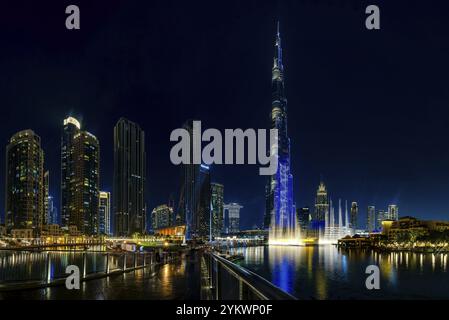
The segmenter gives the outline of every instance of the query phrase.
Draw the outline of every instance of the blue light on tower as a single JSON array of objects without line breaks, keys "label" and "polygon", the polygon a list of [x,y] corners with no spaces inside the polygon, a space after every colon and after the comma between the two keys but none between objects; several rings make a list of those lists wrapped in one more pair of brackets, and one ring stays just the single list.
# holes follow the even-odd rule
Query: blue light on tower
[{"label": "blue light on tower", "polygon": [[271,129],[278,129],[278,169],[275,175],[270,177],[267,187],[267,202],[265,223],[269,230],[269,238],[270,244],[299,244],[300,239],[299,234],[299,228],[296,222],[295,206],[293,199],[293,178],[290,169],[290,140],[287,129],[287,100],[285,96],[284,73],[280,32],[278,23],[275,45],[275,53],[272,71],[272,98]]}]

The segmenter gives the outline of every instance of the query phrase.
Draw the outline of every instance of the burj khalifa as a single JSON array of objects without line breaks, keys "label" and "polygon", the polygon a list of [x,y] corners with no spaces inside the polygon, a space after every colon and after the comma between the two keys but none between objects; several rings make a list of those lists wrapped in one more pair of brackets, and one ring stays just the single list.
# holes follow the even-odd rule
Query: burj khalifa
[{"label": "burj khalifa", "polygon": [[275,45],[275,52],[272,71],[272,96],[271,129],[278,129],[278,169],[275,175],[270,176],[266,188],[266,208],[264,222],[265,228],[269,230],[269,244],[299,244],[299,228],[296,222],[295,205],[293,199],[293,178],[291,172],[290,145],[290,140],[287,129],[287,100],[285,94],[285,82],[280,31],[278,21]]}]

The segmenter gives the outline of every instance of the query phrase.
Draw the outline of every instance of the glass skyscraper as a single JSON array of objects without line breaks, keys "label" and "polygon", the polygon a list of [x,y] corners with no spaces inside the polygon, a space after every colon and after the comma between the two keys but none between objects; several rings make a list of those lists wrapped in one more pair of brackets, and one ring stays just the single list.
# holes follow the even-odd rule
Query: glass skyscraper
[{"label": "glass skyscraper", "polygon": [[227,212],[227,216],[225,228],[227,234],[234,234],[239,232],[240,230],[240,209],[244,207],[237,203],[230,203],[224,205],[224,210],[228,211]]},{"label": "glass skyscraper", "polygon": [[375,206],[368,206],[367,211],[367,223],[366,227],[368,232],[372,232],[376,230],[376,213]]},{"label": "glass skyscraper", "polygon": [[[176,221],[177,224],[186,224],[186,240],[197,238],[208,238],[210,233],[211,196],[210,167],[203,164],[193,164],[193,147],[191,144],[190,163],[182,165],[182,173],[180,197]],[[193,120],[188,120],[182,127],[188,131],[192,141],[193,131]]]},{"label": "glass skyscraper", "polygon": [[110,209],[111,205],[110,198],[110,192],[102,191],[100,191],[99,198],[99,233],[101,234],[110,235],[111,231],[110,226]]},{"label": "glass skyscraper", "polygon": [[145,134],[139,125],[125,118],[121,118],[114,128],[114,164],[113,187],[113,207],[115,236],[130,236],[136,233],[145,234],[146,220],[145,192],[146,174]]},{"label": "glass skyscraper", "polygon": [[44,174],[43,189],[44,187],[44,208],[43,221],[43,225],[50,224],[51,224],[50,210],[49,197],[49,183],[50,179],[49,172],[47,169]]},{"label": "glass skyscraper", "polygon": [[31,130],[25,130],[17,133],[12,136],[6,148],[6,197],[5,202],[6,222],[6,226],[9,232],[13,229],[32,229],[34,236],[39,236],[42,229],[44,210],[44,199],[43,172],[44,154],[41,145],[41,138]]},{"label": "glass skyscraper", "polygon": [[157,229],[158,230],[162,228],[166,228],[172,226],[173,220],[173,209],[170,205],[162,204],[164,205],[160,205],[153,209],[152,214],[152,228],[155,233],[157,233]]},{"label": "glass skyscraper", "polygon": [[357,202],[352,202],[350,212],[350,223],[349,227],[355,230],[358,228],[358,206]]},{"label": "glass skyscraper", "polygon": [[98,139],[89,132],[81,130],[81,126],[78,120],[72,117],[69,117],[64,120],[61,146],[61,222],[63,227],[76,226],[77,230],[84,234],[91,235],[98,234],[98,216],[99,178],[100,148]]},{"label": "glass skyscraper", "polygon": [[224,202],[224,185],[217,183],[211,183],[211,229],[210,227],[211,233],[211,237],[216,237],[220,236],[223,228],[224,214],[223,210]]},{"label": "glass skyscraper", "polygon": [[81,131],[74,136],[73,144],[74,148],[74,167],[75,171],[73,176],[73,180],[75,191],[69,201],[69,205],[72,209],[69,218],[69,225],[77,227],[83,234],[90,235],[94,235],[99,233],[98,218],[99,194],[99,180],[100,176],[99,172],[100,154],[100,149],[99,142],[95,136],[85,131]]},{"label": "glass skyscraper", "polygon": [[312,229],[316,230],[320,230],[324,229],[325,225],[326,218],[329,211],[329,202],[328,193],[325,185],[323,181],[321,181],[318,187],[316,195],[315,204],[315,210],[312,219]]},{"label": "glass skyscraper", "polygon": [[61,225],[68,228],[70,215],[73,208],[69,206],[69,201],[74,197],[75,191],[75,187],[73,180],[75,172],[74,163],[74,152],[73,141],[74,137],[81,129],[80,122],[76,119],[72,117],[69,117],[65,119],[64,118],[61,142],[61,214]]}]

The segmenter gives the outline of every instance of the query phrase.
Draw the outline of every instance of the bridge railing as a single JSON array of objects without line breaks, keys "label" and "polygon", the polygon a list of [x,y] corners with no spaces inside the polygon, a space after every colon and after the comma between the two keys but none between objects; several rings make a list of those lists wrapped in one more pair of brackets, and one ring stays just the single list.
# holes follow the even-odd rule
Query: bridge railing
[{"label": "bridge railing", "polygon": [[162,263],[168,262],[176,258],[176,253],[165,252],[160,255],[154,252],[119,253],[99,252],[57,252],[51,251],[47,252],[5,251],[0,256],[0,289],[13,286],[17,284],[30,282],[42,284],[51,284],[67,277],[66,270],[67,266],[72,265],[78,266],[82,280],[97,276],[105,276],[115,273],[126,272]]},{"label": "bridge railing", "polygon": [[216,300],[296,300],[296,298],[282,290],[262,277],[212,252],[205,252],[203,255],[203,268],[202,298]]}]

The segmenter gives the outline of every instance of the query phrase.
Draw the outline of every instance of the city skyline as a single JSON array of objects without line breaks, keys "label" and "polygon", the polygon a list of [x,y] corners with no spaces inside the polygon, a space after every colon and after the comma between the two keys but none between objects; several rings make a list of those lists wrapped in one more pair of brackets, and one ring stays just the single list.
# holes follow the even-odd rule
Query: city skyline
[{"label": "city skyline", "polygon": [[[53,49],[49,35],[42,40],[47,55],[41,68],[33,58],[24,65],[36,67],[35,73],[23,73],[20,64],[27,54],[10,63],[24,76],[22,80],[12,74],[12,67],[4,66],[6,73],[19,88],[5,93],[5,106],[10,109],[5,116],[19,121],[8,121],[0,132],[3,147],[14,133],[29,128],[41,136],[47,167],[50,172],[50,192],[60,213],[58,151],[61,121],[71,114],[81,120],[83,126],[99,138],[102,149],[100,189],[112,192],[112,129],[116,121],[123,116],[139,123],[148,136],[147,149],[149,153],[146,199],[147,213],[167,199],[170,193],[177,190],[178,170],[169,163],[169,132],[189,118],[198,117],[209,127],[224,128],[266,128],[266,116],[270,109],[269,82],[272,59],[272,45],[277,17],[262,14],[270,5],[262,5],[247,22],[234,17],[222,30],[211,18],[206,18],[208,24],[226,38],[235,40],[238,44],[214,41],[207,30],[200,30],[195,22],[184,21],[187,27],[186,35],[177,29],[168,29],[168,39],[155,34],[152,22],[146,22],[145,37],[134,36],[114,42],[109,37],[115,30],[98,24],[103,36],[81,34],[72,45],[68,39],[61,43],[61,50],[69,57],[85,49],[98,54],[87,59],[87,66],[80,69],[79,74],[71,80],[78,65],[74,63],[51,62]],[[426,79],[426,70],[413,68],[412,61],[423,54],[422,50],[410,52],[403,59],[401,50],[388,58],[383,52],[394,40],[382,35],[372,36],[364,33],[359,45],[353,44],[353,56],[345,58],[330,39],[352,22],[352,9],[341,8],[341,13],[349,22],[342,21],[337,31],[310,32],[303,26],[316,25],[299,10],[297,19],[288,14],[286,9],[279,14],[283,29],[284,44],[287,48],[284,58],[289,71],[286,89],[289,100],[289,117],[293,140],[292,163],[295,182],[294,196],[297,207],[313,207],[316,188],[321,173],[333,199],[341,198],[359,204],[359,225],[365,221],[367,206],[372,205],[378,210],[387,210],[389,204],[397,204],[401,209],[400,213],[427,219],[447,220],[449,208],[443,200],[447,177],[443,164],[449,155],[437,148],[445,134],[445,113],[442,101],[447,101],[447,92],[436,85],[431,87],[419,80],[420,88],[386,69],[391,58],[405,74],[417,72],[412,78]],[[244,204],[242,223],[246,228],[262,224],[264,209],[264,181],[258,177],[256,167],[214,166],[211,179],[226,186],[225,200]],[[194,59],[186,53],[180,57],[171,52],[177,47],[170,46],[170,38],[178,35],[185,35],[184,45],[194,50],[194,55],[209,49],[215,54],[205,60],[212,71],[210,75],[218,84],[199,84],[207,103],[201,102],[193,86],[183,87],[191,74],[204,79],[210,73],[198,68],[203,63]],[[112,70],[108,71],[109,61],[98,65],[99,76],[90,77],[86,69],[101,60],[95,40],[114,50],[121,43],[128,43],[137,53],[137,59],[124,66],[121,52],[114,51],[111,57]],[[448,66],[437,51],[428,63],[440,70],[433,78],[441,85]],[[232,83],[233,75],[225,70],[233,64],[251,84]],[[387,75],[402,80],[396,92],[389,89],[393,82],[378,84]],[[188,43],[196,30],[205,38],[194,46]],[[312,12],[328,8],[302,4],[292,5]],[[360,91],[351,95],[337,80]],[[126,33],[133,34],[138,24],[125,25]],[[21,48],[8,43],[4,51],[10,53]],[[337,60],[351,69],[349,73],[334,65]],[[370,58],[377,58],[376,71],[369,69]],[[317,95],[323,88],[333,99],[325,99]],[[163,54],[154,53],[152,49],[169,45]],[[62,78],[69,82],[61,85],[58,76],[63,71],[68,73]],[[313,59],[319,49],[330,51]],[[406,50],[413,40],[401,40]],[[222,99],[212,99],[225,87]],[[160,117],[164,117],[164,125],[152,122]],[[371,70],[373,79],[366,79],[366,69]],[[374,87],[380,93],[374,97],[369,94]],[[35,117],[38,109],[47,116],[39,118]],[[157,77],[164,78],[165,87],[158,84]],[[116,90],[120,92],[110,97],[104,93]],[[217,51],[233,52],[228,58]],[[5,182],[5,172],[1,169],[0,179]],[[391,25],[399,33],[404,27]],[[344,44],[350,36],[340,35]],[[217,121],[212,114],[218,112],[221,119]],[[59,38],[63,35],[54,30],[53,36]],[[100,88],[98,98],[92,87]],[[113,8],[114,13],[120,17],[119,8]],[[352,38],[359,36],[358,31],[352,31]],[[29,101],[20,97],[30,93]],[[318,38],[326,40],[327,44],[318,43]],[[35,77],[41,77],[45,80],[37,83]],[[152,61],[163,62],[159,68]],[[371,109],[368,118],[362,113]],[[142,18],[138,13],[134,13],[139,22]],[[396,10],[395,4],[386,9]],[[428,46],[437,46],[428,40]],[[442,51],[448,49],[441,43]],[[421,121],[421,111],[426,121]]]}]

